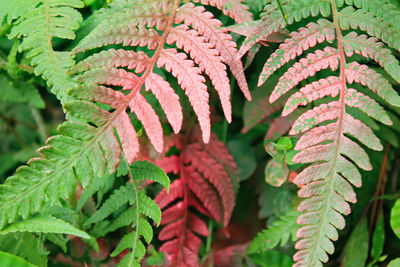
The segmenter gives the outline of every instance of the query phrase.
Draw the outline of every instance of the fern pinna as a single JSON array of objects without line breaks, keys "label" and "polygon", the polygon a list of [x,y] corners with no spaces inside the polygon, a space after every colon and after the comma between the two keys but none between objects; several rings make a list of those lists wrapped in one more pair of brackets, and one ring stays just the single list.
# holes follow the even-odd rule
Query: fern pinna
[{"label": "fern pinna", "polygon": [[[366,150],[355,141],[372,150],[383,150],[382,145],[369,126],[357,117],[363,118],[357,110],[386,125],[393,123],[381,105],[385,102],[395,107],[400,106],[400,96],[392,87],[388,75],[400,82],[400,69],[398,60],[393,55],[391,49],[399,51],[399,23],[400,13],[386,1],[369,1],[336,0],[325,1],[286,1],[268,1],[260,20],[254,23],[240,25],[232,30],[243,34],[243,26],[247,31],[247,37],[242,46],[240,55],[244,54],[255,43],[263,40],[272,33],[282,30],[287,23],[295,25],[304,19],[317,16],[330,17],[332,20],[321,18],[316,22],[311,22],[295,31],[291,32],[289,36],[270,57],[265,64],[259,79],[258,86],[262,85],[277,69],[286,64],[290,64],[289,68],[280,78],[268,99],[272,103],[278,100],[295,87],[301,87],[298,91],[290,95],[283,108],[283,116],[287,116],[302,106],[309,106],[308,110],[301,114],[294,123],[290,131],[292,135],[302,135],[296,145],[295,150],[299,151],[293,158],[294,163],[310,164],[293,181],[302,188],[298,191],[299,197],[306,198],[297,209],[302,212],[296,221],[303,226],[296,233],[300,240],[295,244],[298,251],[294,256],[295,266],[321,266],[334,251],[333,241],[338,239],[337,229],[343,229],[345,225],[343,216],[350,213],[350,203],[356,202],[356,196],[351,186],[361,187],[361,176],[356,166],[367,171],[372,169]],[[374,60],[386,73],[367,65],[356,62]],[[325,77],[320,71],[330,69],[334,74]],[[296,58],[308,52],[303,58]]]},{"label": "fern pinna", "polygon": [[[120,163],[122,152],[130,165],[139,153],[139,143],[135,129],[126,110],[128,106],[141,123],[155,149],[161,151],[163,147],[163,131],[159,118],[145,96],[151,91],[160,104],[174,131],[178,132],[181,128],[183,116],[178,97],[171,85],[163,77],[161,68],[177,78],[178,83],[185,92],[198,118],[205,143],[210,139],[210,124],[207,86],[204,72],[210,79],[213,86],[218,92],[226,118],[231,121],[230,88],[225,64],[229,66],[245,96],[250,97],[241,62],[236,59],[238,53],[235,43],[219,21],[201,5],[196,6],[192,3],[181,4],[179,0],[151,1],[116,0],[93,16],[98,26],[79,43],[68,56],[100,47],[105,49],[85,59],[69,70],[69,74],[79,74],[73,83],[81,86],[66,86],[69,90],[63,106],[69,120],[58,127],[60,134],[49,139],[47,145],[38,150],[40,156],[29,161],[29,166],[22,167],[0,187],[0,228],[21,218],[26,218],[43,207],[55,205],[62,198],[67,198],[73,191],[77,180],[86,188],[96,178],[115,172]],[[28,19],[32,19],[45,8],[56,19],[45,21],[54,34],[46,38],[51,41],[52,37],[66,37],[57,33],[61,24],[72,30],[70,22],[63,24],[64,17],[75,12],[70,7],[82,7],[79,0],[61,1],[43,0],[26,7],[31,13]],[[228,3],[230,8],[223,11],[240,21],[248,20],[250,14],[240,1],[201,1],[223,9]],[[22,27],[28,15],[22,6],[18,15],[7,9],[5,13],[12,23]],[[47,67],[59,75],[65,75],[64,62],[51,61],[57,66],[37,66],[38,73],[46,77]],[[16,36],[23,38],[23,43],[35,37],[36,31],[25,33],[22,28]],[[46,47],[41,43],[35,43],[39,48],[29,47],[35,56]],[[43,55],[60,55],[51,53],[46,49]],[[143,85],[147,91],[141,92]],[[114,48],[107,49],[112,44]]]},{"label": "fern pinna", "polygon": [[[227,227],[235,204],[235,192],[239,179],[236,164],[226,147],[212,134],[209,144],[204,144],[198,131],[194,128],[188,136],[174,137],[168,143],[168,147],[174,146],[180,150],[180,154],[165,156],[154,162],[166,172],[179,176],[171,184],[170,193],[163,189],[154,199],[163,211],[161,225],[165,225],[157,237],[165,242],[159,249],[166,253],[171,266],[199,266],[198,254],[202,241],[197,235],[208,236],[209,232],[207,225],[199,215],[204,215]],[[196,212],[190,211],[190,207],[194,208]]]}]

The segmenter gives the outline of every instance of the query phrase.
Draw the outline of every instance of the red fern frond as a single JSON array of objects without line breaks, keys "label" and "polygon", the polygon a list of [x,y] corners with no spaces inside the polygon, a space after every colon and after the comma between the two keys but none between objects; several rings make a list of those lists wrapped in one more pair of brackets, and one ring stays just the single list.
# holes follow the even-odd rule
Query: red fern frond
[{"label": "red fern frond", "polygon": [[[169,195],[164,189],[159,193],[155,200],[162,210],[162,218],[161,225],[165,225],[158,237],[162,241],[166,241],[159,249],[167,254],[172,266],[198,266],[198,250],[201,244],[201,239],[196,235],[205,236],[209,235],[206,223],[198,216],[189,210],[190,206],[202,214],[209,217],[226,226],[232,213],[235,201],[235,194],[232,179],[237,179],[237,166],[225,146],[212,134],[209,145],[203,143],[196,126],[188,137],[181,137],[183,146],[179,156],[163,157],[155,162],[167,172],[172,172],[180,176],[171,184]],[[219,164],[213,157],[218,153],[221,160]],[[234,177],[229,177],[231,172]]]}]

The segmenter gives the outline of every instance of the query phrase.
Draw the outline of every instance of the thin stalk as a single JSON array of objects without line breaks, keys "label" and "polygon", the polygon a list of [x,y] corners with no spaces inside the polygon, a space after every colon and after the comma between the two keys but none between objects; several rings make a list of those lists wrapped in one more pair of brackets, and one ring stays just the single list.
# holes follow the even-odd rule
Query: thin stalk
[{"label": "thin stalk", "polygon": [[[133,176],[131,171],[130,166],[125,157],[123,153],[122,152],[122,157],[124,164],[125,164],[128,171],[128,175],[129,177],[132,181],[133,186],[135,195],[136,209],[135,216],[136,226],[134,239],[132,245],[132,251],[129,262],[128,266],[130,267],[133,266],[133,262],[135,259],[134,254],[135,256],[135,251],[136,247],[139,237],[139,232],[140,228],[139,219],[140,213],[139,215],[140,206],[138,196],[138,186],[136,180]],[[120,145],[122,151],[122,147],[120,143]]]},{"label": "thin stalk", "polygon": [[280,0],[277,0],[277,3],[284,19],[286,23],[286,25],[290,25],[289,24],[287,20],[287,16],[288,17],[285,13],[283,9],[282,4],[281,5]]}]

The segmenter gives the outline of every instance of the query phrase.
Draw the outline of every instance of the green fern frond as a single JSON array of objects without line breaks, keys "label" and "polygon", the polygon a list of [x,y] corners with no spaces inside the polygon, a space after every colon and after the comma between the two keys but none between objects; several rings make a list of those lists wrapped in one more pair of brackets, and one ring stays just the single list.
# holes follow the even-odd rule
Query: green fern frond
[{"label": "green fern frond", "polygon": [[23,258],[29,262],[39,267],[43,267],[47,266],[47,257],[48,252],[44,253],[39,248],[38,244],[39,240],[32,234],[28,232],[23,232],[19,233],[13,233],[2,235],[0,233],[0,251],[8,252],[14,254]]},{"label": "green fern frond", "polygon": [[132,206],[135,202],[135,195],[136,193],[131,183],[127,182],[126,184],[122,186],[118,189],[113,191],[113,192],[110,196],[104,203],[99,210],[96,211],[85,223],[85,225],[91,224],[100,221],[104,219],[114,212],[120,207],[128,203]]},{"label": "green fern frond", "polygon": [[53,38],[68,39],[75,39],[74,30],[78,28],[82,18],[81,14],[74,8],[82,8],[85,4],[80,0],[13,0],[10,6],[6,5],[5,13],[7,12],[8,21],[16,19],[9,35],[9,39],[18,38],[22,38],[22,42],[19,46],[19,52],[26,52],[26,57],[31,59],[31,65],[35,66],[35,74],[40,75],[47,81],[52,90],[63,103],[68,99],[66,92],[77,85],[65,72],[74,65],[73,55],[69,52],[59,52],[54,50],[52,44]]},{"label": "green fern frond", "polygon": [[297,223],[296,220],[301,213],[297,211],[290,211],[285,214],[281,216],[278,220],[274,221],[272,225],[268,228],[257,234],[257,235],[250,244],[247,249],[247,254],[258,253],[276,247],[279,243],[283,246],[286,245],[291,236],[293,241],[297,240],[296,233],[300,227]]},{"label": "green fern frond", "polygon": [[75,235],[76,236],[87,239],[91,239],[89,235],[83,231],[78,229],[70,224],[62,220],[49,215],[38,215],[25,220],[16,222],[13,224],[0,231],[0,234],[6,234],[16,232],[27,232],[50,233],[54,233]]}]

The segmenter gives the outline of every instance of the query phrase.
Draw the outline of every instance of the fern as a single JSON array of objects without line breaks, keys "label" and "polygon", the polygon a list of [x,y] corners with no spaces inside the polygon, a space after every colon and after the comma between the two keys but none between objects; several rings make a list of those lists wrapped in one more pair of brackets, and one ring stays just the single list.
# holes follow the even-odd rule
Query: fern
[{"label": "fern", "polygon": [[[100,208],[95,211],[93,215],[84,222],[84,225],[88,225],[98,223],[94,228],[93,226],[91,233],[97,237],[105,236],[109,232],[114,231],[125,226],[131,226],[134,230],[125,235],[111,254],[112,258],[116,256],[126,249],[132,249],[132,253],[126,255],[120,264],[123,266],[140,266],[139,263],[144,256],[146,251],[144,243],[138,238],[142,236],[148,245],[153,237],[153,231],[152,227],[146,219],[146,217],[150,218],[159,226],[161,218],[161,212],[159,208],[153,200],[147,196],[143,190],[139,191],[137,182],[141,180],[148,180],[158,182],[167,190],[169,190],[169,178],[158,166],[146,161],[136,161],[130,167],[125,160],[125,165],[121,165],[121,170],[119,174],[127,175],[132,179],[117,189],[113,190],[108,198],[103,203]],[[93,188],[88,187],[89,195],[101,186],[97,185]],[[127,206],[128,203],[128,207],[118,214],[116,211]],[[113,220],[107,220],[109,216],[114,216]]]},{"label": "fern", "polygon": [[172,265],[198,266],[198,253],[201,243],[201,239],[196,234],[203,236],[210,235],[206,224],[197,213],[190,212],[189,207],[196,209],[199,213],[209,217],[226,226],[229,222],[234,207],[235,193],[233,185],[238,181],[237,167],[232,157],[222,143],[218,141],[214,135],[211,136],[210,143],[206,145],[202,144],[201,138],[194,128],[191,135],[174,141],[175,146],[181,149],[180,155],[167,156],[157,160],[156,164],[166,171],[179,175],[179,178],[172,182],[169,195],[164,189],[159,193],[155,200],[163,211],[161,225],[165,225],[157,237],[165,242],[159,250],[166,253]]},{"label": "fern", "polygon": [[[305,106],[320,99],[327,98],[324,102],[317,102],[317,106],[304,112],[293,124],[290,131],[292,135],[303,134],[294,149],[300,152],[293,157],[293,163],[312,163],[301,172],[293,181],[302,188],[298,191],[299,197],[306,198],[297,209],[303,213],[296,221],[303,226],[297,231],[297,237],[301,239],[296,243],[295,266],[321,266],[334,251],[333,241],[338,239],[337,229],[343,229],[345,225],[343,215],[350,214],[350,206],[347,202],[356,203],[356,196],[351,185],[361,187],[361,176],[355,165],[364,170],[372,170],[366,151],[354,139],[373,150],[382,150],[382,145],[368,125],[353,116],[352,108],[359,109],[369,116],[387,125],[393,124],[380,103],[385,102],[393,106],[400,106],[400,97],[385,76],[377,72],[368,66],[353,62],[351,57],[354,53],[376,62],[397,81],[400,73],[399,63],[386,46],[399,50],[397,42],[398,26],[392,18],[398,18],[400,13],[389,4],[373,1],[346,1],[350,6],[344,7],[344,1],[282,1],[283,12],[287,15],[286,21],[291,24],[312,16],[332,17],[332,21],[325,19],[312,22],[292,33],[268,59],[261,73],[258,85],[262,85],[277,69],[295,59],[296,61],[280,78],[269,98],[270,102],[275,102],[292,89],[302,83],[302,87],[288,98],[283,109],[283,116],[289,115],[301,106]],[[282,14],[276,22],[275,28],[262,31],[259,26],[279,16],[279,10],[276,3],[267,4],[261,21],[252,26],[253,30],[246,39],[242,53],[246,51],[255,43],[285,24]],[[312,79],[319,71],[329,68],[333,71],[339,70],[339,74],[323,78]],[[370,37],[352,31],[343,37],[343,31],[351,29],[366,32]],[[359,85],[353,87],[354,82],[374,92],[358,91]],[[318,44],[324,45],[324,49],[311,49]],[[305,52],[309,52],[304,58],[296,59]]]},{"label": "fern", "polygon": [[27,52],[26,57],[31,59],[31,65],[35,66],[35,75],[42,75],[44,79],[48,81],[48,85],[52,88],[53,93],[64,103],[67,99],[67,91],[76,86],[72,79],[66,74],[67,70],[74,65],[73,55],[69,52],[59,52],[54,50],[52,44],[53,38],[70,39],[75,39],[74,30],[78,28],[79,24],[82,20],[82,15],[74,8],[82,8],[84,3],[80,0],[66,0],[62,1],[54,0],[16,0],[9,4],[3,1],[0,4],[4,9],[3,13],[0,13],[0,22],[6,15],[8,23],[13,23],[14,25],[9,35],[9,39],[16,38],[23,38],[22,42],[19,46],[19,52]]},{"label": "fern", "polygon": [[0,235],[0,250],[6,252],[14,254],[23,258],[29,262],[37,266],[47,266],[47,258],[46,256],[48,252],[43,253],[39,248],[39,243],[38,245],[39,240],[32,234],[27,232],[23,232],[21,233],[13,233],[4,235]]},{"label": "fern", "polygon": [[[68,92],[76,100],[65,102],[64,107],[69,120],[59,127],[59,135],[48,140],[47,145],[39,150],[41,157],[32,159],[27,166],[22,167],[0,187],[0,228],[21,218],[26,218],[41,209],[43,205],[52,206],[61,198],[67,198],[75,188],[75,179],[85,187],[91,183],[93,177],[100,177],[115,172],[120,163],[120,156],[123,152],[130,165],[137,156],[139,151],[139,141],[127,111],[128,106],[142,123],[151,142],[159,152],[163,148],[163,131],[157,114],[140,91],[143,85],[155,95],[165,112],[175,132],[180,130],[183,116],[177,96],[170,85],[154,69],[156,65],[175,76],[187,95],[199,120],[203,133],[203,140],[207,142],[210,135],[210,124],[207,85],[201,71],[210,74],[210,78],[221,96],[226,117],[230,121],[229,87],[226,83],[226,70],[220,69],[223,63],[228,65],[246,96],[250,97],[241,62],[236,59],[237,51],[230,35],[222,28],[222,24],[201,6],[194,7],[190,2],[181,6],[179,1],[114,1],[104,12],[108,14],[98,26],[75,47],[73,53],[111,44],[129,45],[130,49],[106,50],[95,54],[80,62],[70,73],[79,72],[75,83],[80,83],[82,88],[74,88]],[[181,52],[172,46],[174,42],[179,49],[179,31],[191,34],[194,38],[192,43],[183,45],[183,51],[190,53]],[[17,21],[11,32],[15,33],[25,31],[26,23],[35,18],[27,15]],[[38,32],[28,34],[20,49],[31,49],[29,45],[36,36],[42,36],[43,27],[38,27]],[[59,21],[62,17],[59,6],[65,3],[57,1],[53,4],[56,24],[63,24]],[[60,63],[50,68],[59,75],[64,74],[64,64]],[[51,1],[35,5],[32,12],[41,12]],[[143,51],[135,51],[130,48],[145,45],[153,52],[147,54]],[[74,14],[78,2],[72,1],[66,9]],[[100,102],[108,105],[111,109],[103,109],[93,102]],[[72,29],[75,19],[65,25],[67,29]],[[62,27],[59,37],[68,37]],[[122,86],[122,92],[107,86]],[[157,33],[156,28],[163,34],[157,38],[153,38]],[[132,19],[117,21],[128,16]],[[46,51],[36,56],[50,54]],[[132,35],[127,33],[128,28],[132,30]],[[195,62],[200,63],[199,68],[195,66]],[[132,17],[132,12],[137,12],[136,16]],[[58,79],[62,85],[63,78]],[[62,88],[69,89],[70,85]],[[121,141],[122,149],[118,146]],[[36,68],[42,70],[41,65]],[[109,28],[111,22],[114,26]]]},{"label": "fern", "polygon": [[272,224],[269,228],[259,232],[247,248],[247,254],[256,253],[271,249],[275,247],[280,244],[282,247],[288,243],[290,236],[294,242],[296,238],[296,233],[300,227],[296,224],[296,220],[300,213],[296,211],[289,211]]}]

